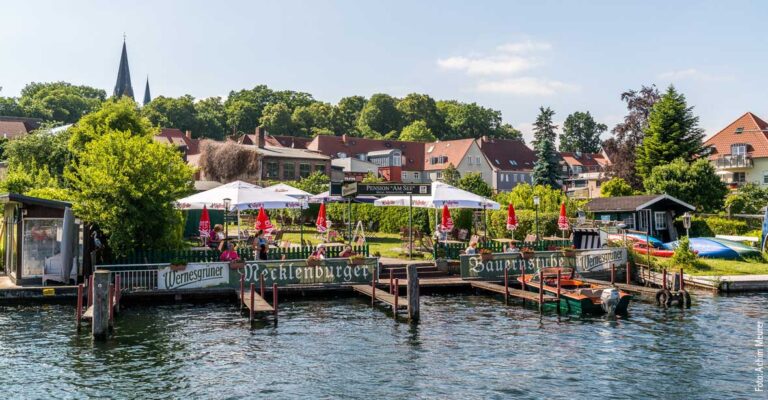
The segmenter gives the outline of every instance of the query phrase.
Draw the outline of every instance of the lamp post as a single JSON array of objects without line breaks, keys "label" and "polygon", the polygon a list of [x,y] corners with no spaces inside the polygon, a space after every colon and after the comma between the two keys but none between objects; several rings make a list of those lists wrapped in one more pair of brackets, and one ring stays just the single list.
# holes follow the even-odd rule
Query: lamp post
[{"label": "lamp post", "polygon": [[229,198],[225,198],[223,199],[224,209],[224,218],[225,236],[225,240],[229,239],[228,238],[228,223],[227,219],[231,203],[231,199]]},{"label": "lamp post", "polygon": [[533,200],[535,207],[535,222],[536,240],[538,243],[539,239],[539,230],[538,215],[540,200],[539,196],[535,196],[534,195]]},{"label": "lamp post", "polygon": [[690,212],[685,212],[683,216],[683,223],[684,227],[686,230],[686,237],[689,237],[689,230],[691,226],[691,216]]}]

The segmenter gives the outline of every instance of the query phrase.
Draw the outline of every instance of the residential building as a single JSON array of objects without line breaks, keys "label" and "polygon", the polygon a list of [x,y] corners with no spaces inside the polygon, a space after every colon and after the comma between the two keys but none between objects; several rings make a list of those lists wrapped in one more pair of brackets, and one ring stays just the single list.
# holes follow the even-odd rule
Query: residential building
[{"label": "residential building", "polygon": [[176,128],[161,128],[161,132],[153,137],[156,142],[158,142],[173,145],[181,152],[184,160],[189,162],[191,156],[199,155],[199,140],[192,138],[191,131],[187,130],[186,133]]},{"label": "residential building", "polygon": [[536,154],[520,140],[489,138],[484,136],[476,141],[481,152],[490,166],[491,170],[490,181],[489,183],[495,192],[500,192],[509,191],[519,184],[532,182],[532,170],[536,160]]},{"label": "residential building", "polygon": [[733,189],[748,182],[768,186],[768,123],[767,123],[749,111],[743,115],[705,141],[704,145],[709,148],[708,160],[714,165],[717,175]]},{"label": "residential building", "polygon": [[608,157],[604,152],[598,153],[564,152],[560,152],[560,160],[562,179],[566,193],[569,197],[585,199],[600,197],[600,185],[605,179],[605,171],[610,162]]},{"label": "residential building", "polygon": [[420,183],[429,181],[424,178],[424,143],[387,140],[381,140],[353,137],[345,135],[340,136],[318,135],[307,146],[307,150],[318,152],[334,159],[354,158],[360,161],[372,163],[377,166],[377,175],[390,182]]},{"label": "residential building", "polygon": [[648,195],[595,198],[586,203],[584,207],[586,211],[594,213],[594,219],[607,223],[611,221],[619,221],[625,224],[627,229],[633,230],[646,231],[650,230],[651,235],[665,242],[677,240],[678,235],[673,222],[676,217],[682,215],[686,212],[695,212],[695,207],[674,197],[665,194],[663,195]]},{"label": "residential building", "polygon": [[482,175],[483,180],[490,184],[492,179],[493,171],[489,162],[475,139],[470,138],[468,139],[463,139],[444,141],[439,141],[425,144],[424,161],[425,161],[423,169],[428,178],[427,182],[441,180],[443,179],[443,170],[447,167],[452,164],[457,170],[462,177],[469,173],[478,173]]},{"label": "residential building", "polygon": [[311,142],[313,138],[289,136],[276,135],[272,135],[262,128],[256,128],[256,129],[254,134],[244,134],[238,141],[239,143],[247,145],[256,145],[258,141],[258,136],[260,131],[264,130],[265,134],[265,144],[273,146],[306,149],[309,142]]},{"label": "residential building", "polygon": [[333,167],[338,167],[342,169],[344,178],[350,178],[360,182],[369,174],[376,176],[378,176],[378,165],[374,163],[351,157],[347,157],[343,158],[332,159],[331,163]]},{"label": "residential building", "polygon": [[24,136],[40,127],[42,120],[35,118],[14,117],[6,116],[0,116],[0,138],[13,139]]},{"label": "residential building", "polygon": [[266,144],[266,130],[259,130],[258,133],[256,146],[260,155],[261,169],[261,179],[266,180],[286,181],[299,179],[307,177],[313,172],[318,171],[330,176],[331,170],[330,157],[315,151],[304,149],[279,146],[274,146]]}]

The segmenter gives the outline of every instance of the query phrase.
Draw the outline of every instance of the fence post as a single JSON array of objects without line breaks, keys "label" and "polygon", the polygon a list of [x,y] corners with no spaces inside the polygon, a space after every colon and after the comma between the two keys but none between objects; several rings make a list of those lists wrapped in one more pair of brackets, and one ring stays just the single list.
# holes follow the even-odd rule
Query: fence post
[{"label": "fence post", "polygon": [[667,288],[667,272],[666,268],[663,269],[662,280],[663,280],[662,285],[663,289],[666,290]]},{"label": "fence post", "polygon": [[373,274],[372,275],[372,279],[371,283],[372,291],[372,296],[371,305],[373,306],[375,305],[376,293],[376,287],[375,283],[376,281],[376,277],[375,273]]},{"label": "fence post", "polygon": [[81,325],[82,312],[83,300],[83,288],[84,290],[83,284],[78,284],[77,290],[77,294],[76,325],[78,330],[80,329]]},{"label": "fence post", "polygon": [[408,311],[409,320],[413,322],[419,322],[420,314],[419,280],[417,266],[412,264],[407,266],[407,289]]},{"label": "fence post", "polygon": [[392,294],[393,294],[393,271],[391,267],[389,270],[389,293]]},{"label": "fence post", "polygon": [[560,310],[561,288],[561,272],[559,269],[557,272],[557,299],[557,311],[559,314]]},{"label": "fence post", "polygon": [[625,275],[626,279],[626,284],[629,285],[631,284],[631,268],[630,263],[628,260],[626,263],[626,271]]},{"label": "fence post", "polygon": [[265,290],[264,275],[262,274],[260,274],[260,295],[263,299],[265,296]]},{"label": "fence post", "polygon": [[398,306],[399,292],[399,280],[397,277],[395,280],[395,286],[396,291],[392,293],[395,296],[393,310],[394,318],[397,319]]},{"label": "fence post", "polygon": [[92,334],[95,339],[100,340],[105,340],[108,334],[110,314],[108,309],[109,303],[109,281],[110,275],[109,271],[103,270],[97,270],[92,276],[93,304],[92,327]]},{"label": "fence post", "polygon": [[275,319],[277,319],[278,313],[278,288],[276,283],[273,283],[273,288],[272,286],[273,294],[273,310]]}]

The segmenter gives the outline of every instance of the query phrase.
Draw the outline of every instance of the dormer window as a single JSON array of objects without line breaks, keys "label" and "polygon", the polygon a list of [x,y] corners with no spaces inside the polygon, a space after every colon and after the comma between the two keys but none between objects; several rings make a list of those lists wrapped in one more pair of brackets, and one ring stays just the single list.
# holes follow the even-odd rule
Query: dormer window
[{"label": "dormer window", "polygon": [[509,160],[510,165],[515,166],[517,166],[518,165],[516,161],[517,160]]},{"label": "dormer window", "polygon": [[736,134],[740,134],[743,133],[744,129],[743,127],[738,127],[735,132]]}]

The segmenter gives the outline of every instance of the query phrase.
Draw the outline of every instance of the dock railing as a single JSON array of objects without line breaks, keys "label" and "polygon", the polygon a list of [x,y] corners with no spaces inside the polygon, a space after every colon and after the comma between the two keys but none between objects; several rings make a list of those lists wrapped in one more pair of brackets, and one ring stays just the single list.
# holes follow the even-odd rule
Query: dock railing
[{"label": "dock railing", "polygon": [[110,273],[110,282],[117,283],[116,276],[120,276],[119,283],[121,292],[154,291],[158,289],[158,270],[162,269],[169,265],[168,263],[153,263],[151,264],[126,264],[104,265],[97,265],[95,270],[108,270]]},{"label": "dock railing", "polygon": [[[552,251],[557,250],[563,247],[569,247],[574,244],[566,238],[565,240],[555,241],[550,240],[546,241],[542,240],[528,243],[522,242],[515,243],[516,247],[520,249],[525,248],[529,248],[535,251]],[[444,250],[445,252],[445,258],[452,260],[458,260],[470,243],[466,243],[435,243],[434,250],[435,254]],[[501,242],[493,241],[485,241],[478,243],[478,248],[485,248],[489,249],[494,253],[503,253],[505,244]]]}]

